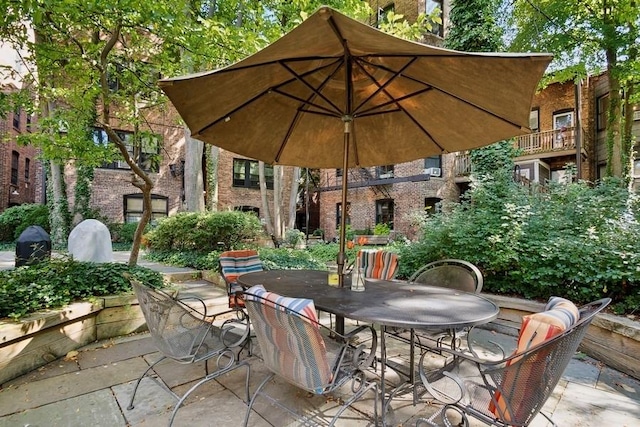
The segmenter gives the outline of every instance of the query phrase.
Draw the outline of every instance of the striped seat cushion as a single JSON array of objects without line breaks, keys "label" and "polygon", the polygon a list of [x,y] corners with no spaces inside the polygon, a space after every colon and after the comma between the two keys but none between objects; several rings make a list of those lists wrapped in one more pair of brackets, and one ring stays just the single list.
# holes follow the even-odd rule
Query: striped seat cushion
[{"label": "striped seat cushion", "polygon": [[229,302],[229,306],[233,307],[237,305],[243,306],[242,302],[235,297],[236,292],[242,291],[242,287],[237,284],[237,279],[241,274],[263,270],[263,265],[256,250],[235,250],[233,251],[227,251],[220,254],[219,259],[221,270],[220,272],[223,276],[228,285]]},{"label": "striped seat cushion", "polygon": [[252,300],[262,299],[276,303],[282,310],[288,309],[296,313],[298,313],[306,317],[310,320],[317,326],[319,325],[317,314],[314,303],[312,299],[298,298],[289,298],[266,290],[263,285],[255,285],[246,291],[247,299],[254,299]]},{"label": "striped seat cushion", "polygon": [[[579,310],[571,301],[558,297],[551,297],[545,307],[545,311],[524,316],[514,354],[520,354],[560,334],[575,324],[579,319]],[[520,416],[520,403],[536,392],[536,383],[542,384],[542,379],[534,378],[533,368],[532,364],[524,364],[515,370],[509,370],[505,376],[500,387],[502,391],[495,394],[495,401],[490,403],[489,410],[496,415],[508,422],[518,420]],[[518,388],[523,384],[527,384],[528,389],[522,394]],[[507,367],[515,363],[520,359],[516,357],[507,362]],[[544,358],[544,353],[539,355]]]},{"label": "striped seat cushion", "polygon": [[364,272],[365,278],[389,280],[393,279],[398,265],[397,255],[395,253],[381,250],[360,250],[357,255],[360,268],[362,268]]},{"label": "striped seat cushion", "polygon": [[[246,298],[247,302],[261,300],[261,304],[249,304],[249,313],[261,350],[262,357],[265,364],[269,369],[296,385],[304,389],[317,394],[323,393],[331,383],[333,375],[329,362],[324,340],[320,332],[313,300],[301,298],[289,298],[266,291],[262,285],[256,285],[246,291]],[[285,321],[275,314],[274,305],[268,302],[277,303],[279,311],[285,313],[285,306],[292,311],[302,314],[307,318],[297,322]]]}]

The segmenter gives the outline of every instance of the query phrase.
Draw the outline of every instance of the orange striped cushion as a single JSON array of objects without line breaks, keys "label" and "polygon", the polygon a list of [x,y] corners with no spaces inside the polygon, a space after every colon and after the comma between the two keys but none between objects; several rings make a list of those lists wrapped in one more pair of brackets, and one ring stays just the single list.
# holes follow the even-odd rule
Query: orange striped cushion
[{"label": "orange striped cushion", "polygon": [[[541,344],[566,330],[579,320],[579,310],[571,301],[557,297],[551,297],[547,305],[548,310],[530,315],[524,316],[518,339],[517,346],[514,354],[519,354]],[[531,394],[535,393],[536,378],[533,378],[532,365],[524,365],[514,371],[508,371],[500,386],[502,392],[496,392],[494,401],[490,403],[489,410],[497,416],[508,422],[518,420],[520,415],[520,403],[526,400]],[[522,393],[516,393],[524,382],[528,384],[529,389]],[[516,357],[507,362],[507,367],[520,359]]]},{"label": "orange striped cushion", "polygon": [[386,280],[390,280],[394,277],[398,264],[397,255],[391,252],[379,250],[360,250],[357,255],[360,268],[362,268],[364,272],[365,278],[381,279]]}]

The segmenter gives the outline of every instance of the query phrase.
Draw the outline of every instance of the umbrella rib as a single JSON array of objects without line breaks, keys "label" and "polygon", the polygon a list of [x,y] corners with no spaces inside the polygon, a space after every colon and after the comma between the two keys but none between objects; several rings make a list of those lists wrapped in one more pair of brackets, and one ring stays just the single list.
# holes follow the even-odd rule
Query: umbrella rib
[{"label": "umbrella rib", "polygon": [[[234,109],[228,112],[221,117],[196,131],[193,132],[194,136],[200,134],[215,125],[221,121],[226,119],[237,111],[240,110],[253,102],[271,91],[274,91],[282,95],[291,96],[274,88],[270,88],[249,99]],[[322,84],[321,87],[325,85],[328,80],[334,75],[337,69],[339,69],[340,59],[336,59],[335,61],[313,70],[311,70],[299,76],[294,73],[287,67],[284,67],[296,77],[283,82],[278,86],[282,86],[290,83],[295,80],[300,80],[301,78],[320,70],[330,67],[333,65],[338,64],[336,68]],[[340,110],[336,108],[338,114],[340,114]],[[328,109],[324,108],[326,111],[332,111]],[[281,64],[283,62],[279,61],[277,63]],[[320,109],[324,107],[316,106]]]},{"label": "umbrella rib", "polygon": [[[363,100],[359,105],[355,107],[353,112],[354,116],[356,115],[358,110],[362,107],[368,102],[381,92],[383,92],[393,103],[395,98],[384,89],[395,80],[399,76],[403,74],[401,73],[415,62],[417,58],[413,57],[403,66],[402,66],[400,70],[392,72],[392,76],[383,84],[381,85],[375,77],[363,66],[358,58],[353,58],[355,59],[355,63],[369,78],[378,88],[377,90],[373,92],[370,96]],[[373,65],[366,61],[361,61],[368,64]],[[377,106],[372,108],[378,108]]]},{"label": "umbrella rib", "polygon": [[[410,76],[404,75],[404,74],[400,76],[412,81],[423,85],[436,90],[459,101],[476,109],[491,115],[491,116],[518,128],[522,127],[518,124],[513,122],[476,104],[472,103],[467,100],[445,90],[431,83],[428,83]],[[384,70],[391,73],[395,73],[395,71],[384,66],[366,61],[366,63]]]},{"label": "umbrella rib", "polygon": [[[341,117],[341,114],[330,109],[317,104],[313,103],[309,100],[304,99],[288,93],[281,90],[277,88],[273,88],[272,91],[283,96],[300,102],[303,106],[314,107],[325,112],[327,116],[328,115],[334,117]],[[315,111],[309,110],[302,110],[309,113],[314,112]],[[304,107],[300,107],[301,110]]]},{"label": "umbrella rib", "polygon": [[[428,87],[422,89],[391,100],[379,105],[370,108],[362,111],[358,114],[358,117],[361,117],[369,115],[377,114],[379,113],[375,111],[385,107],[392,104],[396,104],[405,100],[429,91],[433,89],[432,87]],[[378,112],[381,114],[387,112],[398,111],[396,110],[386,110]]]},{"label": "umbrella rib", "polygon": [[[309,83],[300,75],[299,75],[285,63],[283,61],[279,61],[279,64],[295,77],[299,81],[302,83],[316,95],[333,107],[338,114],[342,114],[338,106],[325,96]],[[336,73],[340,66],[338,66],[327,78],[326,80],[322,82],[319,88],[320,89],[324,86],[329,79]],[[340,61],[336,61],[336,63],[340,64]]]}]

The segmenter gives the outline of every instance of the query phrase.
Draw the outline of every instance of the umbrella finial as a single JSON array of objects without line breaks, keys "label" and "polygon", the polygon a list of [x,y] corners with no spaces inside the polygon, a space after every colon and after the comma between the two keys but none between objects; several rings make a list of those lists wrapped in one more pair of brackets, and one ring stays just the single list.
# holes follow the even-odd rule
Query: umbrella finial
[{"label": "umbrella finial", "polygon": [[319,16],[323,19],[327,20],[330,19],[330,18],[332,14],[331,8],[327,6],[322,6],[317,12]]}]

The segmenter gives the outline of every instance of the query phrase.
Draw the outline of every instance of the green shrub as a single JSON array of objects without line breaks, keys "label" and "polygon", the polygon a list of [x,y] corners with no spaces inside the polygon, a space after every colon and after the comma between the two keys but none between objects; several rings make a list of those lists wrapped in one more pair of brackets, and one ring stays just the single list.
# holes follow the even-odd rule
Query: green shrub
[{"label": "green shrub", "polygon": [[46,232],[50,234],[49,211],[46,205],[36,204],[22,204],[24,205],[15,206],[8,208],[0,214],[0,241],[7,242],[15,241],[26,228],[33,225],[41,226]]},{"label": "green shrub", "polygon": [[583,303],[610,295],[621,311],[639,301],[637,290],[640,283],[640,240],[636,238],[640,233],[640,225],[632,219],[638,213],[630,209],[632,197],[620,183],[614,180],[607,180],[593,187],[586,183],[552,184],[542,191],[534,187],[525,187],[514,184],[509,173],[489,175],[474,183],[465,201],[448,212],[433,215],[424,219],[421,238],[408,246],[400,248],[400,267],[398,277],[407,277],[425,263],[444,258],[461,258],[476,264],[484,274],[484,290],[502,294],[514,294],[526,298],[544,300],[553,295],[562,296]]},{"label": "green shrub", "polygon": [[[133,241],[136,229],[137,229],[138,223],[109,223],[108,226],[111,236],[112,242],[117,243],[126,243],[131,244]],[[144,233],[148,233],[152,228],[149,223],[145,228]]]},{"label": "green shrub", "polygon": [[380,223],[375,225],[373,232],[374,235],[389,235],[391,231],[391,230],[388,224],[384,223]]},{"label": "green shrub", "polygon": [[39,310],[58,308],[75,301],[86,299],[92,297],[116,294],[132,291],[129,283],[122,274],[127,271],[140,280],[153,286],[158,287],[162,285],[162,276],[158,272],[139,266],[131,268],[125,264],[117,263],[106,263],[100,264],[74,261],[70,259],[54,259],[31,266],[0,271],[0,318],[9,317],[16,319]]},{"label": "green shrub", "polygon": [[[265,269],[326,269],[326,262],[322,259],[315,258],[313,254],[303,250],[298,250],[287,248],[260,248],[258,251]],[[218,262],[220,251],[213,251],[209,253],[190,251],[172,252],[174,251],[154,251],[146,255],[147,259],[154,261],[182,267],[188,267],[203,270],[213,270],[218,271],[219,267]],[[335,257],[331,261],[335,261]]]},{"label": "green shrub", "polygon": [[264,232],[259,219],[252,213],[233,211],[228,212],[182,213],[160,220],[155,228],[146,235],[147,245],[152,251],[194,251],[206,253],[217,250],[226,250],[242,248],[249,241],[257,238]]}]

